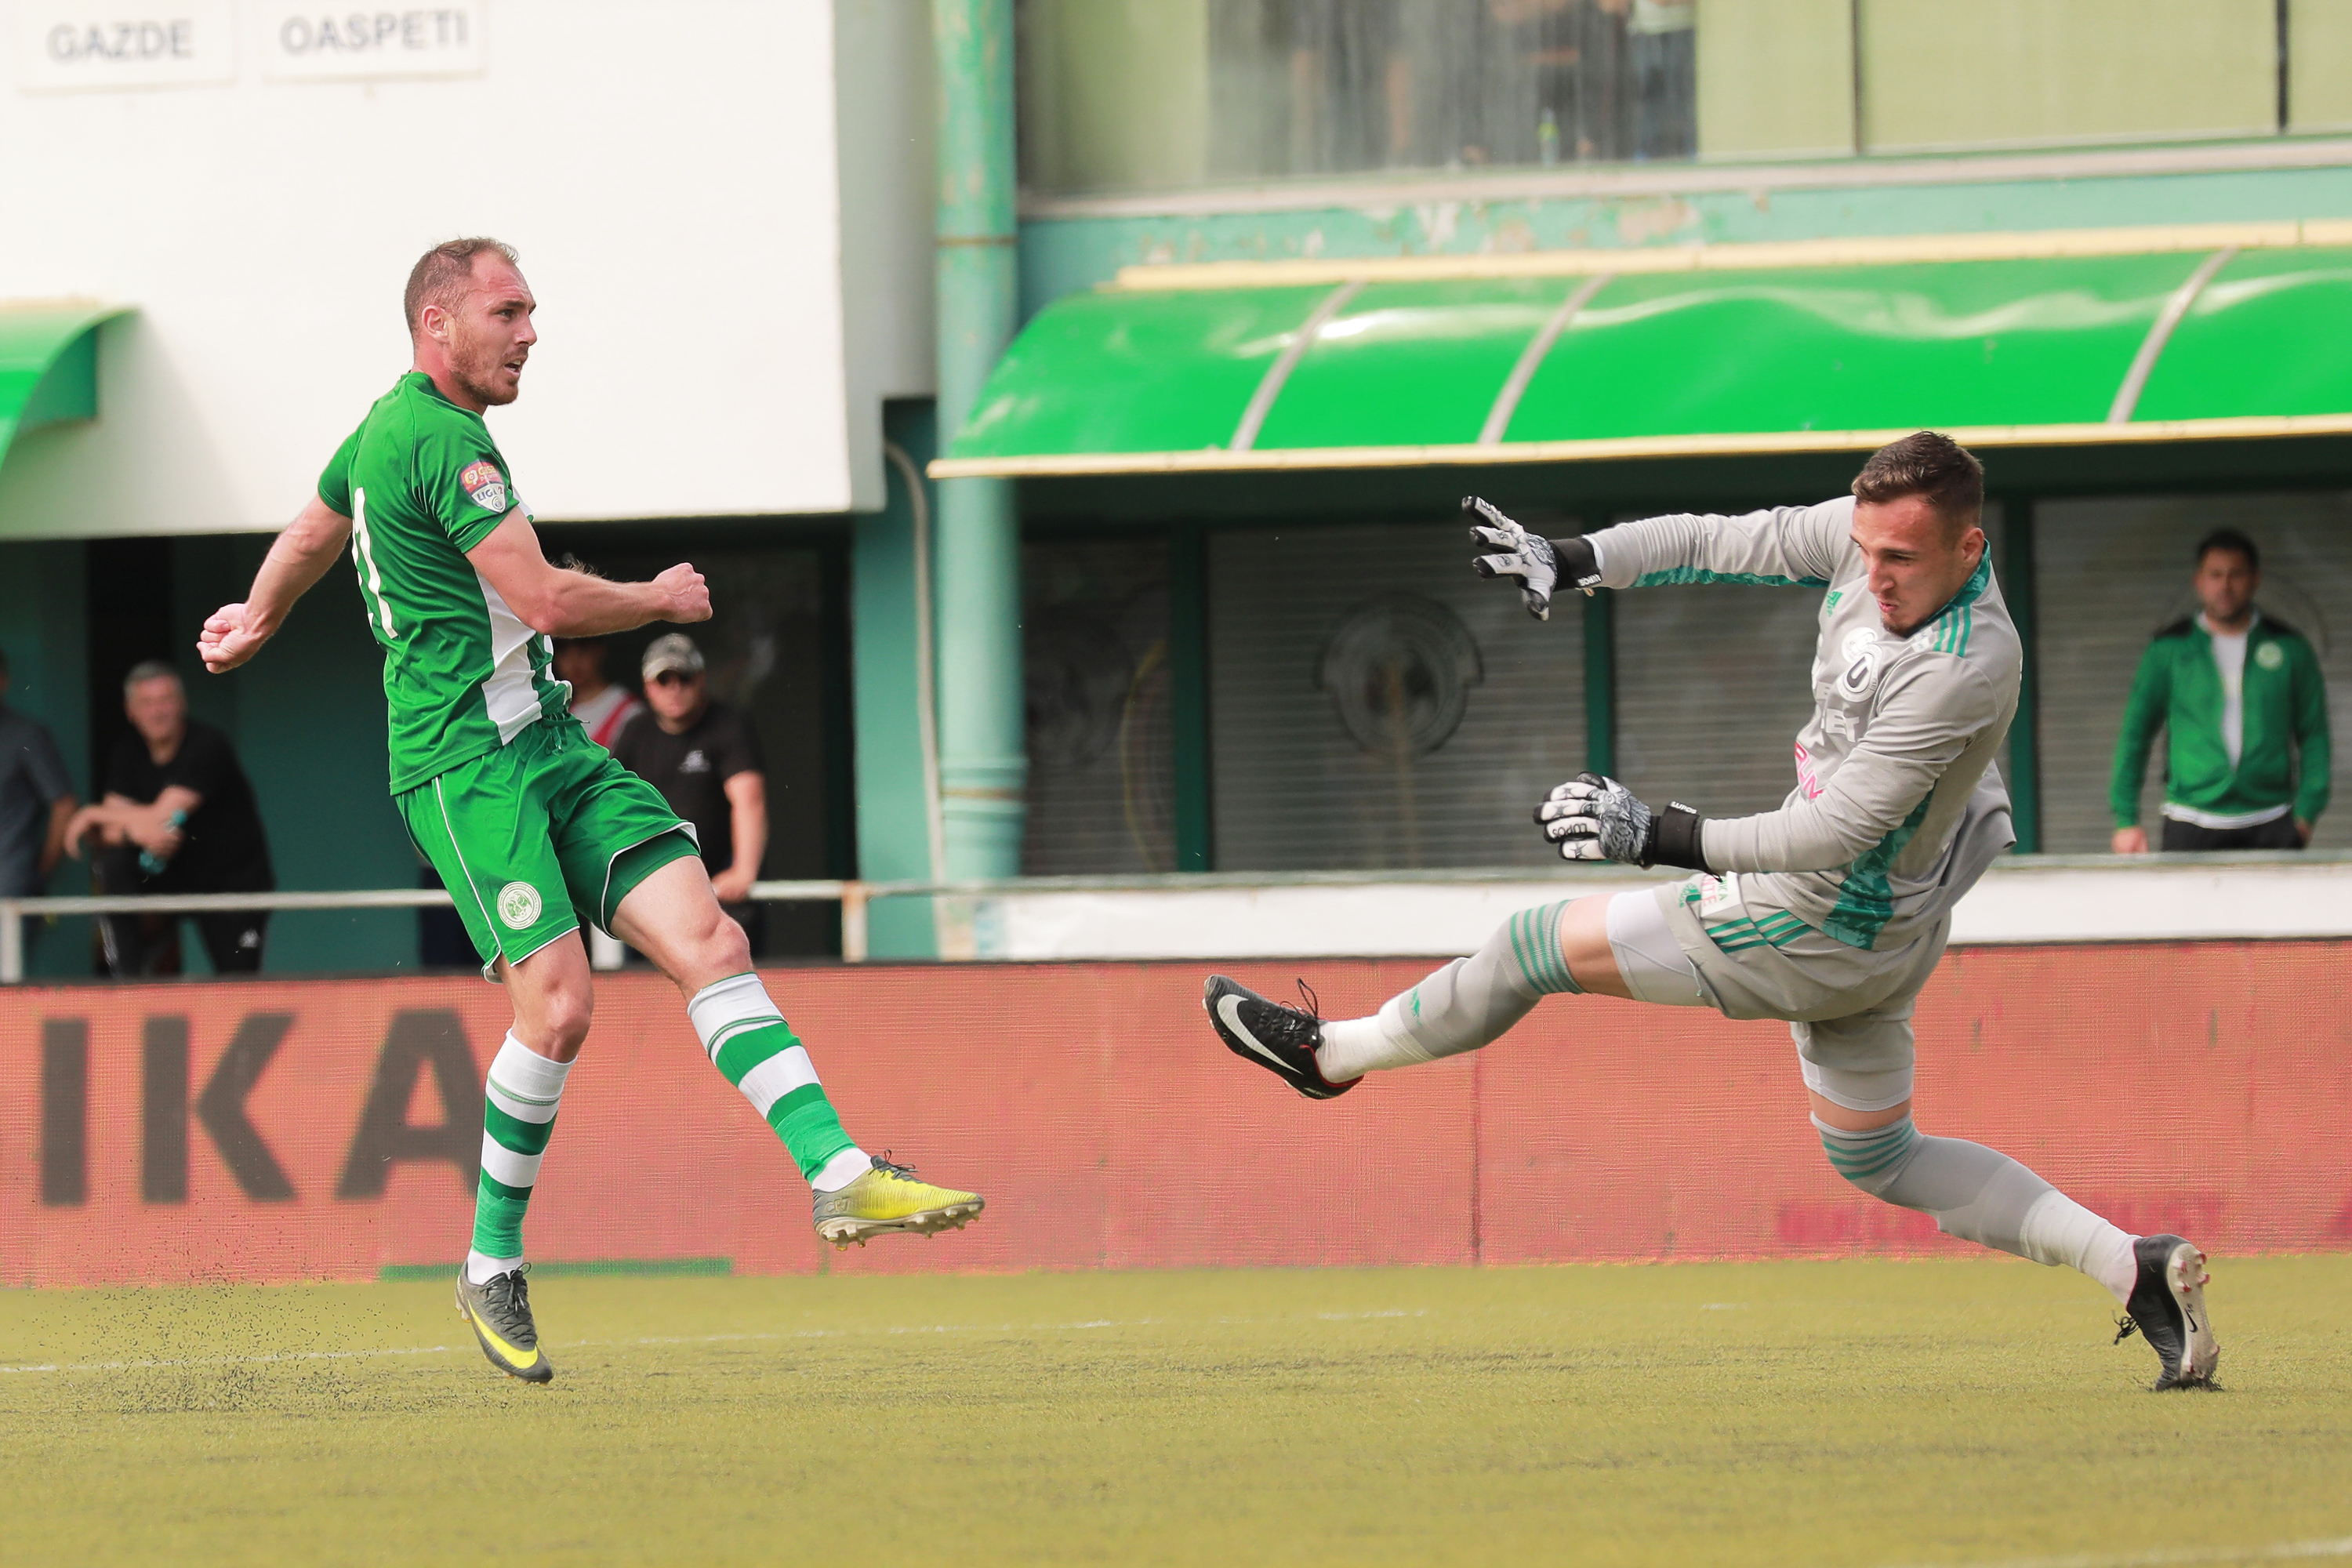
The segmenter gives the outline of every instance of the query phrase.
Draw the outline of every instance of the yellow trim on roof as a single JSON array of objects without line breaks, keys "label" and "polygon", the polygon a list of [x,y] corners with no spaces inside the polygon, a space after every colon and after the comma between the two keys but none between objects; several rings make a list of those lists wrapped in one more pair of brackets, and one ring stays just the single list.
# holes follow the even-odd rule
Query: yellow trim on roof
[{"label": "yellow trim on roof", "polygon": [[1779,242],[1406,257],[1314,258],[1130,266],[1120,268],[1109,289],[1133,291],[1326,286],[1355,281],[1388,282],[1814,267],[1887,265],[2053,258],[2311,246],[2352,246],[2352,219],[2310,220],[1849,238]]},{"label": "yellow trim on roof", "polygon": [[[1540,442],[1425,446],[1087,454],[932,460],[925,471],[935,479],[974,478],[1035,478],[1584,462],[1604,460],[1874,450],[1914,431],[1907,426],[1878,430],[1784,432],[1621,437]],[[1953,427],[1943,433],[1972,447],[2114,445],[2352,435],[2352,415],[2234,417],[2197,420]]]}]

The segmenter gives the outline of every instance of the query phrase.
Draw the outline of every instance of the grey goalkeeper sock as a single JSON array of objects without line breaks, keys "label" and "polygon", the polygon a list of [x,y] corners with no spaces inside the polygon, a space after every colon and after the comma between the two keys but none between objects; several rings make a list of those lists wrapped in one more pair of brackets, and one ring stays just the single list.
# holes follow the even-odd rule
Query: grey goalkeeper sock
[{"label": "grey goalkeeper sock", "polygon": [[2128,1294],[2129,1235],[2074,1202],[2017,1160],[1973,1142],[1921,1135],[1909,1117],[1865,1133],[1837,1130],[1813,1118],[1832,1166],[1859,1189],[1897,1205],[1931,1214],[1944,1233],[2049,1265],[2071,1266],[2122,1294]]},{"label": "grey goalkeeper sock", "polygon": [[1318,1060],[1325,1078],[1338,1083],[1372,1069],[1407,1066],[1475,1050],[1493,1042],[1528,1014],[1544,994],[1578,991],[1560,950],[1559,925],[1565,901],[1516,913],[1473,954],[1452,962],[1382,1005],[1376,1017],[1325,1024]]}]

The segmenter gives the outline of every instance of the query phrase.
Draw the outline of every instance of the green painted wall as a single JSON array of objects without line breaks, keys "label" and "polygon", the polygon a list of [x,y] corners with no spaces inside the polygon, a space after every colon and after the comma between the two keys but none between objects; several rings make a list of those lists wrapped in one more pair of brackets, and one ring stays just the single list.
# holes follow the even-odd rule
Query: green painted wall
[{"label": "green painted wall", "polygon": [[[79,541],[0,543],[0,647],[5,647],[12,669],[8,705],[49,728],[81,798],[89,799],[85,548]],[[27,971],[36,977],[86,977],[89,971],[89,931],[87,920],[62,921],[31,936]],[[66,859],[52,879],[47,891],[61,896],[89,892],[87,862]]]},{"label": "green painted wall", "polygon": [[[917,704],[914,514],[904,477],[895,465],[887,465],[886,510],[856,519],[851,569],[852,677],[856,811],[857,874],[868,879],[922,879],[931,877]],[[871,906],[868,949],[875,957],[916,958],[937,956],[929,900],[894,900]],[[884,416],[885,438],[904,448],[919,470],[936,453],[935,425],[929,402],[887,403]]]},{"label": "green painted wall", "polygon": [[1024,317],[1062,294],[1108,282],[1123,266],[1181,261],[1257,260],[1307,256],[1384,256],[1768,241],[1842,237],[2046,229],[2352,216],[2352,167],[2047,180],[2005,180],[1783,190],[1734,189],[1678,195],[1408,204],[1367,186],[1360,205],[1326,205],[1283,212],[1028,218],[1022,226],[1021,258]]},{"label": "green painted wall", "polygon": [[[228,731],[254,787],[281,888],[304,891],[416,886],[417,861],[387,793],[381,653],[368,634],[355,576],[339,563],[300,603],[284,628],[252,663],[226,676],[190,675],[191,710]],[[416,916],[411,910],[282,912],[274,917],[264,963],[269,973],[415,967]],[[198,671],[192,647],[204,617],[221,604],[242,598],[269,542],[268,535],[195,536],[173,542],[174,636],[189,651],[178,660],[185,670]],[[184,941],[192,970],[201,967],[201,944]]]},{"label": "green painted wall", "polygon": [[1852,0],[1701,0],[1695,36],[1697,144],[1702,157],[1820,157],[1847,154],[1854,151]]},{"label": "green painted wall", "polygon": [[1210,141],[1209,10],[1207,0],[1029,0],[1019,23],[1024,87],[1020,125],[1024,178],[1040,188],[1061,190],[1166,188],[1199,184],[1206,176]]},{"label": "green painted wall", "polygon": [[2277,61],[2273,0],[1862,0],[1860,36],[1864,147],[1887,151],[2251,134],[2275,129]]},{"label": "green painted wall", "polygon": [[2352,0],[2292,0],[2289,6],[2290,68],[2289,121],[2296,131],[2352,129]]}]

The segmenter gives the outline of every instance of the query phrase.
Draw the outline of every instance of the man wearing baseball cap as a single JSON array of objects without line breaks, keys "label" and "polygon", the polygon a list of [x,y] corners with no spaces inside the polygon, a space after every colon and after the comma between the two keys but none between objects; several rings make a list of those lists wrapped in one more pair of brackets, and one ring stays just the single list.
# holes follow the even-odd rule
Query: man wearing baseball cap
[{"label": "man wearing baseball cap", "polygon": [[755,734],[746,714],[709,699],[704,656],[689,637],[672,632],[648,645],[640,666],[648,709],[631,718],[610,745],[616,761],[656,786],[677,816],[693,825],[714,892],[728,913],[743,926],[755,952],[761,938],[761,907],[749,902],[750,890],[758,875],[767,839],[764,772]]}]

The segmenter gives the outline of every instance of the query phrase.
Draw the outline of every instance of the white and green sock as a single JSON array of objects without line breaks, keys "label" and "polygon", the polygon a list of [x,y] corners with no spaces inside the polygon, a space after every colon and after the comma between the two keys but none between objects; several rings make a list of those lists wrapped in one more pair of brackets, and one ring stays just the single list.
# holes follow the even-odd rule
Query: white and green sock
[{"label": "white and green sock", "polygon": [[817,1076],[805,1048],[792,1032],[757,975],[748,973],[716,982],[697,993],[687,1004],[690,1020],[713,1064],[746,1098],[782,1140],[804,1176],[819,1193],[838,1190],[872,1164],[847,1135]]},{"label": "white and green sock", "polygon": [[1929,1214],[1945,1233],[2049,1265],[2073,1267],[2127,1302],[2137,1274],[2132,1236],[2077,1204],[2015,1159],[1973,1142],[1922,1135],[1908,1117],[1868,1131],[1841,1131],[1814,1117],[1831,1165],[1852,1184],[1886,1202]]},{"label": "white and green sock", "polygon": [[1527,1016],[1545,994],[1580,991],[1568,971],[1559,930],[1566,901],[1517,912],[1474,954],[1452,962],[1384,1005],[1374,1016],[1325,1023],[1316,1058],[1325,1079],[1339,1083],[1371,1070],[1413,1066],[1489,1045]]},{"label": "white and green sock", "polygon": [[486,1083],[483,1137],[473,1243],[467,1262],[467,1279],[478,1285],[522,1262],[521,1226],[571,1066],[536,1054],[509,1031],[494,1058]]}]

